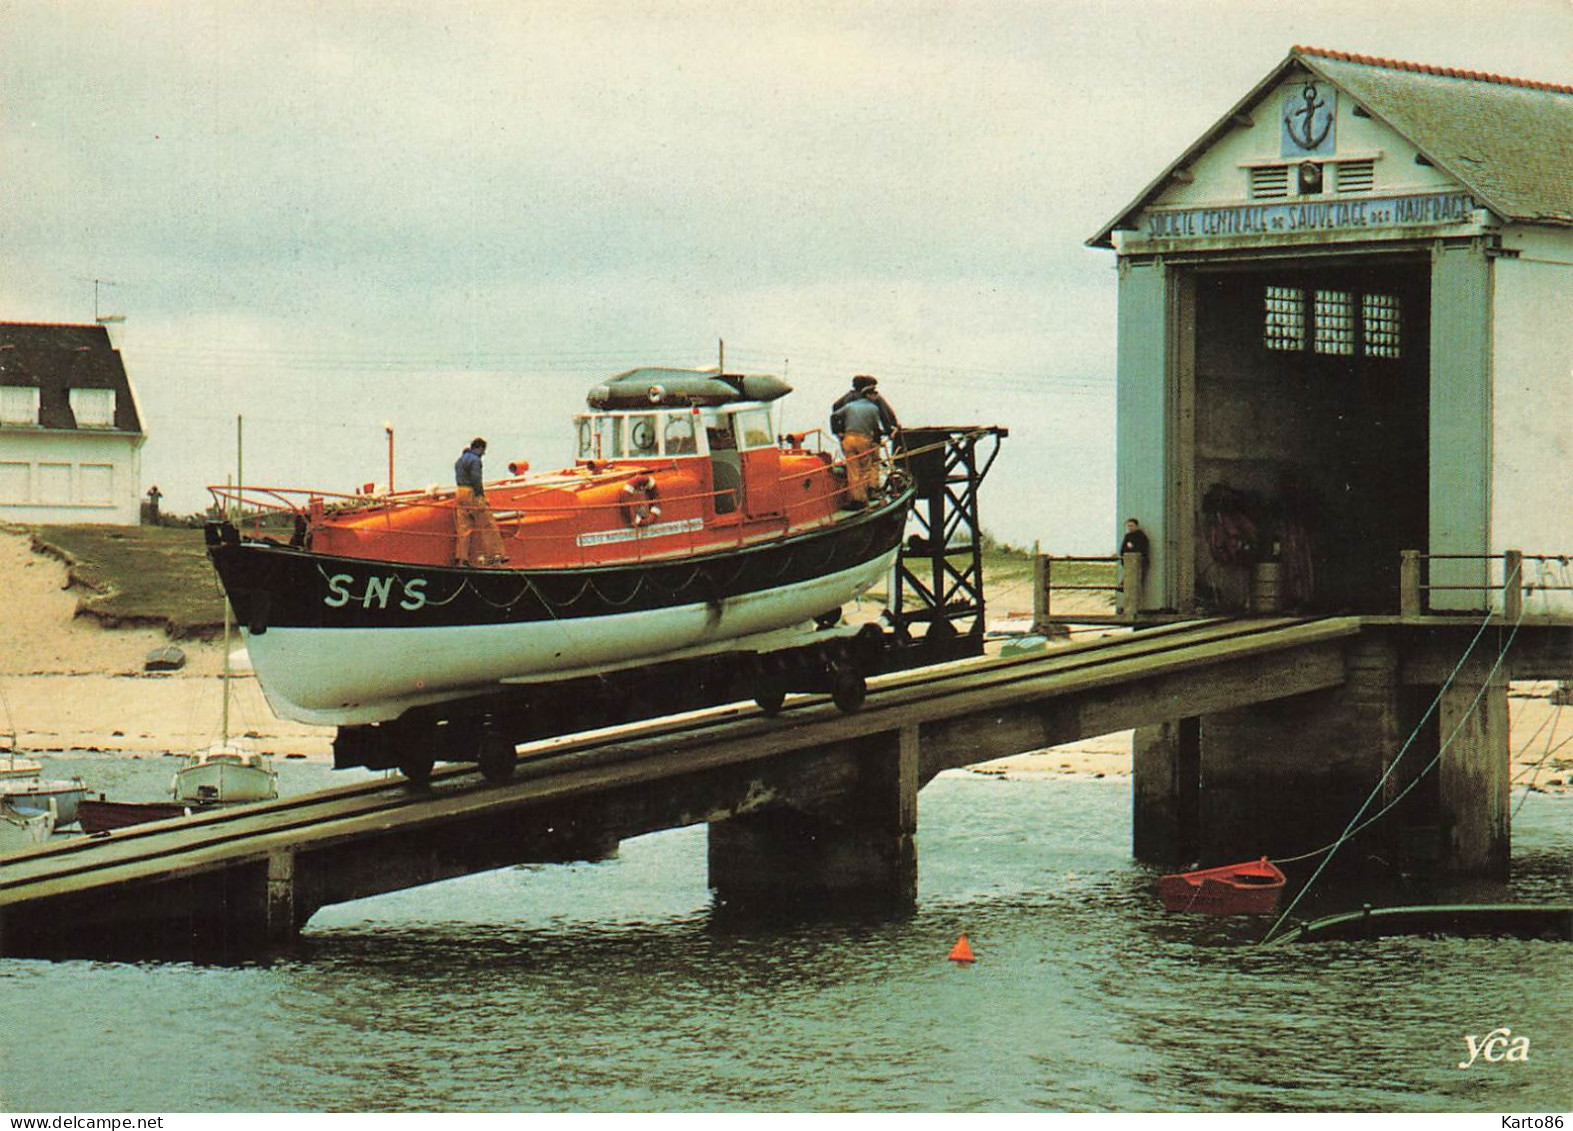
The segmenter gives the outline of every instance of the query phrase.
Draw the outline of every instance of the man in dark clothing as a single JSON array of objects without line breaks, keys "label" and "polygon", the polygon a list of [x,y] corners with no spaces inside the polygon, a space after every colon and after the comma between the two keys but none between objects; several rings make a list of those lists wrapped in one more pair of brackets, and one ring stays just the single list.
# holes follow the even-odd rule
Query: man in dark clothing
[{"label": "man in dark clothing", "polygon": [[504,564],[507,559],[502,546],[501,535],[485,497],[482,459],[488,446],[485,438],[476,437],[455,463],[456,497],[456,534],[455,564],[463,566],[474,565],[486,566]]},{"label": "man in dark clothing", "polygon": [[1126,532],[1120,546],[1119,552],[1121,556],[1130,553],[1136,553],[1141,555],[1144,568],[1147,563],[1149,556],[1149,541],[1147,535],[1141,528],[1137,519],[1129,518],[1126,523]]},{"label": "man in dark clothing", "polygon": [[869,491],[877,485],[878,475],[875,457],[881,437],[894,434],[899,427],[894,411],[878,394],[876,379],[865,374],[853,378],[853,388],[834,403],[831,419],[832,429],[841,442],[847,474],[848,509],[860,509],[867,505]]},{"label": "man in dark clothing", "polygon": [[[868,375],[858,375],[853,378],[851,390],[841,396],[832,406],[832,419],[834,424],[836,412],[854,400],[861,398],[866,399],[878,406],[885,434],[893,436],[899,429],[900,425],[894,410],[878,391],[877,379]],[[841,431],[837,430],[836,435],[840,435]]]}]

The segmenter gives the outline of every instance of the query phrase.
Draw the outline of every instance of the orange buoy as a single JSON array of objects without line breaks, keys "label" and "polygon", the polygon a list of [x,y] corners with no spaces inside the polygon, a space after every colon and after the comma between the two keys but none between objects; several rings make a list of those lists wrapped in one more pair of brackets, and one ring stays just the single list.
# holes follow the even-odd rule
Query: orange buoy
[{"label": "orange buoy", "polygon": [[975,956],[964,933],[962,934],[948,956],[950,961],[960,963],[972,963],[976,961]]}]

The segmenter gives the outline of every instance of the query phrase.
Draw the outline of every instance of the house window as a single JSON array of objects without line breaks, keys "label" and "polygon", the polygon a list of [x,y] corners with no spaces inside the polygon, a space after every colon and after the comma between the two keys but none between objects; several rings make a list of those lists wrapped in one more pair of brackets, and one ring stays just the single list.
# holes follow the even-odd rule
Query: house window
[{"label": "house window", "polygon": [[30,464],[23,462],[0,462],[0,504],[24,504],[31,502],[30,489]]},{"label": "house window", "polygon": [[0,425],[37,425],[39,421],[39,388],[31,386],[0,386]]},{"label": "house window", "polygon": [[41,463],[37,466],[38,501],[44,504],[67,505],[72,503],[71,476],[72,468],[70,464],[62,463]]},{"label": "house window", "polygon": [[1376,294],[1364,294],[1362,298],[1362,315],[1365,356],[1377,358],[1395,359],[1401,357],[1401,307],[1398,295]]},{"label": "house window", "polygon": [[1270,350],[1297,351],[1304,349],[1304,322],[1303,293],[1300,288],[1276,286],[1266,286],[1265,293],[1264,345]]},{"label": "house window", "polygon": [[79,466],[81,493],[80,503],[106,505],[113,503],[114,469],[112,464],[92,464],[84,463]]},{"label": "house window", "polygon": [[113,428],[116,404],[116,395],[113,389],[70,388],[69,401],[78,428]]},{"label": "house window", "polygon": [[1354,353],[1355,327],[1353,294],[1343,291],[1316,290],[1314,301],[1315,332],[1313,345],[1317,353],[1351,357]]}]

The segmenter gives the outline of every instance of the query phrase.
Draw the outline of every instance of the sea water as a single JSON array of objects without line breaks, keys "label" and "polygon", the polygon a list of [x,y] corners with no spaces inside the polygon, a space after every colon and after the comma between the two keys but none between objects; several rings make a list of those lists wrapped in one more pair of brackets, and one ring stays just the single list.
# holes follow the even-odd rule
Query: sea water
[{"label": "sea water", "polygon": [[[1428,1111],[1566,1111],[1573,1093],[1573,946],[1547,940],[1416,938],[1261,947],[1266,921],[1165,914],[1153,891],[1159,871],[1131,860],[1129,779],[1001,778],[948,772],[919,795],[919,903],[912,915],[791,922],[736,921],[711,909],[702,827],[631,839],[607,862],[511,868],[320,910],[290,952],[242,966],[0,959],[0,1107],[11,1112],[324,1111]],[[1502,889],[1463,892],[1472,899],[1573,899],[1573,797],[1515,795],[1514,879]],[[50,758],[50,774],[80,773],[113,796],[166,789],[173,759]],[[351,780],[319,763],[279,762],[285,794]],[[1528,1043],[1523,1058],[1467,1061],[1468,1044],[1504,1027]],[[1358,906],[1370,891],[1326,888],[1304,906],[1316,915]],[[962,932],[978,957],[972,966],[946,961]]]}]

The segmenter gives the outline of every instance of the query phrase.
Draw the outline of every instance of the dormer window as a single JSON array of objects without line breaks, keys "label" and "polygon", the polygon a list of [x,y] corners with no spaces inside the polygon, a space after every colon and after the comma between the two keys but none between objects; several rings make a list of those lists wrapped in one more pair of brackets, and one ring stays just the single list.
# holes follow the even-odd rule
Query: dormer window
[{"label": "dormer window", "polygon": [[0,386],[0,425],[27,425],[36,426],[39,422],[39,388],[32,386]]},{"label": "dormer window", "polygon": [[69,402],[78,428],[87,429],[113,428],[117,397],[113,389],[71,388],[69,392]]}]

